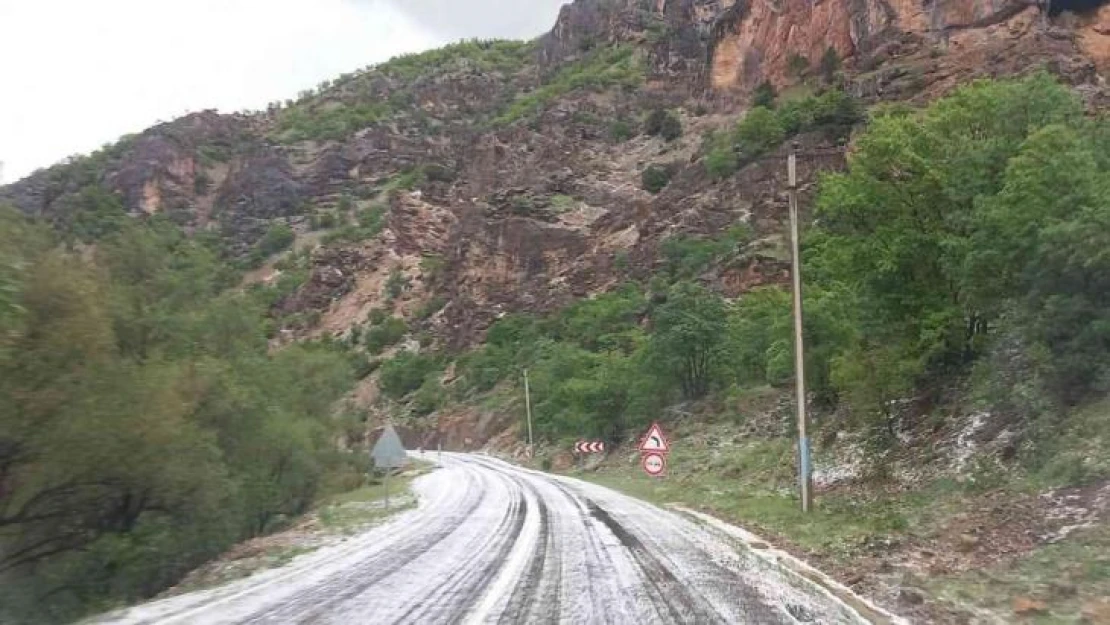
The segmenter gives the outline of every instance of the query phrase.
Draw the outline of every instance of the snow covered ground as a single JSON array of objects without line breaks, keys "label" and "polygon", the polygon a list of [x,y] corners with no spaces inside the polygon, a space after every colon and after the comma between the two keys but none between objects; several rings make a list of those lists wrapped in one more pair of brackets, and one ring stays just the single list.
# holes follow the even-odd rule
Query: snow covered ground
[{"label": "snow covered ground", "polygon": [[728,531],[585,482],[522,469],[485,456],[443,454],[440,468],[413,484],[422,504],[349,541],[298,558],[285,567],[263,572],[223,587],[170,598],[101,617],[96,623],[142,624],[303,623],[748,623],[762,625],[785,623],[866,623],[864,618],[808,580],[753,553]]}]

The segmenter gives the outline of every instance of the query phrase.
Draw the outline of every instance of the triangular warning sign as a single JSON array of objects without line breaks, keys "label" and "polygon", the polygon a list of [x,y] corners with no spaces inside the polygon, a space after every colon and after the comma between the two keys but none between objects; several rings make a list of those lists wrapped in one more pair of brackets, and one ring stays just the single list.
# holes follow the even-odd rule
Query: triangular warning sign
[{"label": "triangular warning sign", "polygon": [[646,452],[665,453],[669,452],[669,443],[661,428],[657,423],[653,423],[651,427],[642,439],[639,448],[640,452]]}]

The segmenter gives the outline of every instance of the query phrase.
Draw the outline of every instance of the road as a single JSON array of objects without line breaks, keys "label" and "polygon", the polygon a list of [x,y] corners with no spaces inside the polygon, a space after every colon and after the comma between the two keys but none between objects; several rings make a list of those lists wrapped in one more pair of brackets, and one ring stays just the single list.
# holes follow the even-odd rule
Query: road
[{"label": "road", "polygon": [[719,529],[592,484],[522,469],[485,456],[443,454],[440,468],[413,483],[422,504],[350,540],[297,559],[284,568],[264,572],[221,588],[179,596],[127,610],[97,621],[103,623],[138,624],[437,623],[765,623],[864,623],[868,621],[814,584],[783,569],[745,548]]}]

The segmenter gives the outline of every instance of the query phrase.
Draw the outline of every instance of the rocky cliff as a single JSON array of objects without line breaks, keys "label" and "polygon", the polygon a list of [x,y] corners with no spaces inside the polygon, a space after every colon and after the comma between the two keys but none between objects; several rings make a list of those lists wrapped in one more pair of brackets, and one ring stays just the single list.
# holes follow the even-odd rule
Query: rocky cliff
[{"label": "rocky cliff", "polygon": [[[277,314],[313,311],[314,322],[293,327],[285,336],[344,334],[363,323],[374,308],[389,307],[446,347],[473,344],[493,320],[510,311],[545,311],[610,288],[626,278],[648,278],[659,264],[661,242],[677,234],[714,237],[739,221],[751,224],[755,236],[704,275],[734,296],[758,284],[781,282],[786,276],[781,238],[784,201],[781,166],[773,160],[758,161],[722,181],[711,178],[703,165],[703,136],[730,126],[744,110],[752,88],[766,80],[783,90],[805,92],[837,85],[866,100],[928,100],[975,77],[1009,75],[1046,67],[1083,91],[1094,105],[1105,100],[1104,81],[1110,54],[1110,8],[1056,1],[1047,20],[1038,6],[1000,0],[576,0],[564,8],[550,33],[530,44],[472,43],[401,59],[338,79],[298,99],[249,116],[201,112],[147,130],[93,155],[45,170],[0,190],[0,196],[28,213],[61,222],[79,191],[93,185],[114,193],[132,216],[165,214],[191,231],[205,230],[221,234],[231,257],[247,257],[273,223],[289,224],[298,234],[298,248],[314,249],[307,281],[275,307]],[[640,132],[642,118],[655,108],[671,108],[684,130],[678,138]],[[668,170],[669,182],[658,195],[642,190],[641,173],[652,164]],[[809,192],[817,169],[840,166],[840,156],[805,163],[804,190]],[[819,133],[798,138],[812,148],[836,147]],[[383,292],[393,273],[407,284],[395,298]],[[837,62],[835,75],[821,76],[820,58],[831,55]],[[380,227],[360,227],[370,213],[382,215]]]}]

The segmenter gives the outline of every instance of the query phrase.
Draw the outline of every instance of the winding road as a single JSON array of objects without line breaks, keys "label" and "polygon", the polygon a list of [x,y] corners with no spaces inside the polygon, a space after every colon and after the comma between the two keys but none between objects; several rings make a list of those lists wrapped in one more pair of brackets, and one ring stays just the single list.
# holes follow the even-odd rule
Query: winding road
[{"label": "winding road", "polygon": [[354,538],[297,559],[285,567],[261,573],[220,588],[178,596],[122,611],[100,619],[100,623],[142,624],[441,623],[752,623],[757,625],[787,623],[868,623],[866,619],[817,585],[756,554],[720,528],[581,481],[527,470],[484,456],[443,454],[439,468],[413,483],[421,504]]}]

